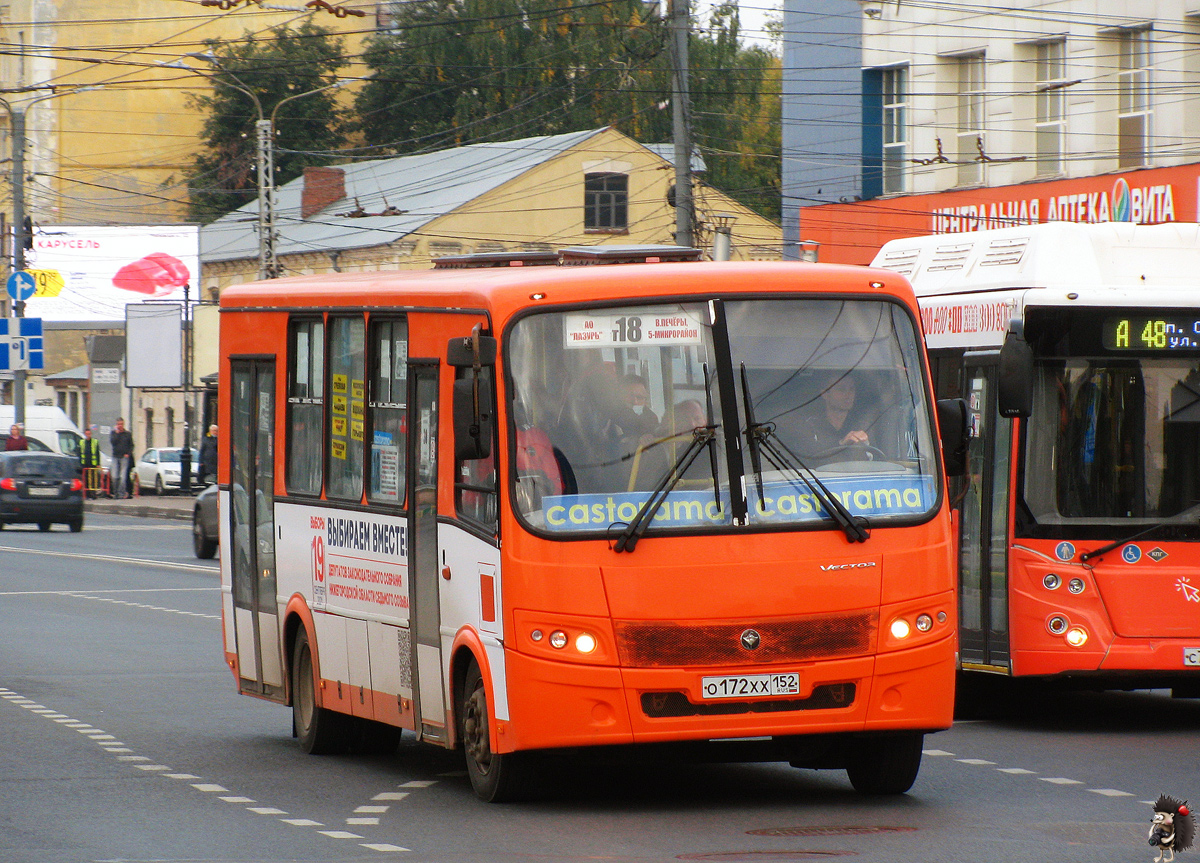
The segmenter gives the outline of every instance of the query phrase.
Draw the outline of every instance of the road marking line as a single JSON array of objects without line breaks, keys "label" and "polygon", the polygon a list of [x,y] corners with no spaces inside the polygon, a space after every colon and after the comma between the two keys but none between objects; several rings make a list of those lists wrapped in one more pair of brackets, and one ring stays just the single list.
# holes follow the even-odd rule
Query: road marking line
[{"label": "road marking line", "polygon": [[258,802],[254,799],[242,796],[221,796],[219,799],[225,802],[233,804],[245,804]]},{"label": "road marking line", "polygon": [[982,759],[962,758],[954,759],[961,763],[978,766],[983,765],[994,766],[995,762]]},{"label": "road marking line", "polygon": [[112,753],[125,753],[132,752],[132,749],[123,746],[121,747],[109,748],[105,751]]},{"label": "road marking line", "polygon": [[387,812],[390,807],[383,805],[374,806],[372,805],[365,805],[354,808],[354,812],[360,814],[374,814]]},{"label": "road marking line", "polygon": [[1012,775],[1035,775],[1037,771],[1034,771],[1022,768],[997,768],[998,772],[1000,772]]},{"label": "road marking line", "polygon": [[313,827],[325,826],[321,823],[310,819],[302,818],[286,818],[284,819],[280,819],[282,822],[290,824],[294,826]]},{"label": "road marking line", "polygon": [[352,833],[348,831],[336,830],[323,830],[318,832],[331,838],[342,839],[361,839],[365,837]]},{"label": "road marking line", "polygon": [[436,784],[436,780],[413,780],[402,784],[397,787],[406,788],[404,787],[419,788],[425,788]]},{"label": "road marking line", "polygon": [[1091,792],[1110,797],[1128,797],[1135,796],[1131,793],[1114,789],[1102,788],[1092,788],[1087,790]]},{"label": "road marking line", "polygon": [[202,778],[196,775],[188,773],[170,773],[166,774],[162,774],[166,777],[179,780],[192,780]]},{"label": "road marking line", "polygon": [[[192,564],[175,563],[145,559],[42,550],[5,546],[0,546],[0,552],[59,557],[95,561],[113,562],[162,568],[213,573],[220,572],[217,567]],[[6,593],[1,595],[13,595]]]},{"label": "road marking line", "polygon": [[954,753],[938,749],[930,749],[928,750],[923,750],[923,755],[934,756],[934,757],[941,756],[954,756]]},{"label": "road marking line", "polygon": [[1058,785],[1074,785],[1083,784],[1082,781],[1059,777],[1052,778],[1040,777],[1040,781],[1044,781],[1050,783]]},{"label": "road marking line", "polygon": [[410,795],[408,792],[383,792],[372,797],[372,800],[383,801],[399,801]]},{"label": "road marking line", "polygon": [[209,783],[193,783],[191,787],[203,792],[214,793],[227,792],[230,790],[220,785]]},{"label": "road marking line", "polygon": [[347,825],[379,825],[381,820],[377,817],[352,817],[346,819]]},{"label": "road marking line", "polygon": [[360,846],[371,850],[383,852],[403,852],[410,850],[406,848],[386,843],[360,843]]},{"label": "road marking line", "polygon": [[138,755],[123,755],[118,757],[117,761],[138,762],[146,762],[151,761],[150,757]]},{"label": "road marking line", "polygon": [[287,815],[287,812],[276,807],[262,806],[260,807],[247,807],[248,811],[263,815]]}]

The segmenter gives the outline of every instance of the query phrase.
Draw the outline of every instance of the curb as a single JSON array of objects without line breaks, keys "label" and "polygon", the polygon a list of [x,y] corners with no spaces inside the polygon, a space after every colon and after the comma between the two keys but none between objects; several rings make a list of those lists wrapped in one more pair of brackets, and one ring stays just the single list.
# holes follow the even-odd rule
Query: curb
[{"label": "curb", "polygon": [[135,517],[191,521],[194,509],[190,505],[185,508],[160,506],[98,500],[85,501],[84,512],[122,515]]}]

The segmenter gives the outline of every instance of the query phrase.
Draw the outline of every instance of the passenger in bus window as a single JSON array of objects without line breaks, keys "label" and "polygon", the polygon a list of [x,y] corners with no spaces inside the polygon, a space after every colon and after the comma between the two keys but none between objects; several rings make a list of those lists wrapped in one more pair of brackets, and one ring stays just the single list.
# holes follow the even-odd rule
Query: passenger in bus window
[{"label": "passenger in bus window", "polygon": [[871,413],[865,427],[871,445],[881,451],[890,459],[912,459],[917,457],[915,417],[903,369],[885,369],[871,374],[872,390]]},{"label": "passenger in bus window", "polygon": [[[669,465],[676,461],[693,440],[693,430],[707,425],[705,409],[697,399],[687,399],[676,404],[655,430],[641,438],[638,451],[635,456],[636,465],[632,467],[631,485],[634,490],[651,491],[663,477]],[[689,480],[710,479],[711,468],[707,459],[698,457],[686,472],[684,478]]]},{"label": "passenger in bus window", "polygon": [[643,376],[635,373],[625,374],[623,380],[626,400],[629,410],[616,420],[621,429],[623,436],[649,434],[658,426],[660,419],[650,407],[650,396],[647,381]]},{"label": "passenger in bus window", "polygon": [[871,437],[865,429],[857,405],[857,383],[854,376],[848,372],[832,371],[820,377],[819,399],[800,423],[800,445],[803,453],[812,456],[824,455],[843,447],[854,445],[871,445]]}]

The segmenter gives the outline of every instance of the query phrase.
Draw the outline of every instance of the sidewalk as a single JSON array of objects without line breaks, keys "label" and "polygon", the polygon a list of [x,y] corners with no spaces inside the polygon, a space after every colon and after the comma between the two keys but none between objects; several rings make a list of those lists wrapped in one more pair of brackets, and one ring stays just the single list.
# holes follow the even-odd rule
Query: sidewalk
[{"label": "sidewalk", "polygon": [[145,495],[128,499],[98,499],[85,501],[85,513],[99,513],[125,515],[134,517],[191,520],[195,501],[195,495],[170,494],[165,496]]}]

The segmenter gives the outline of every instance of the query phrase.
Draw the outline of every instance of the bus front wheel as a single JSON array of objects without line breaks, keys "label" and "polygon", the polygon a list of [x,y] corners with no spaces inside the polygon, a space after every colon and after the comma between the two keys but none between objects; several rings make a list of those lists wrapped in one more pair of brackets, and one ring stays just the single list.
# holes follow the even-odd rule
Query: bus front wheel
[{"label": "bus front wheel", "polygon": [[518,753],[500,754],[491,750],[489,708],[485,687],[478,665],[473,661],[467,671],[458,709],[460,738],[463,746],[467,771],[476,795],[486,802],[502,802],[520,799],[527,779],[526,760]]},{"label": "bus front wheel", "polygon": [[302,626],[298,632],[294,646],[291,672],[294,731],[304,751],[311,754],[325,754],[340,751],[344,743],[342,715],[316,705],[315,676],[312,655],[306,630]]},{"label": "bus front wheel", "polygon": [[849,755],[847,766],[847,774],[854,789],[862,794],[885,795],[903,794],[908,791],[915,782],[921,763],[924,735],[919,733],[908,733],[858,739]]}]

